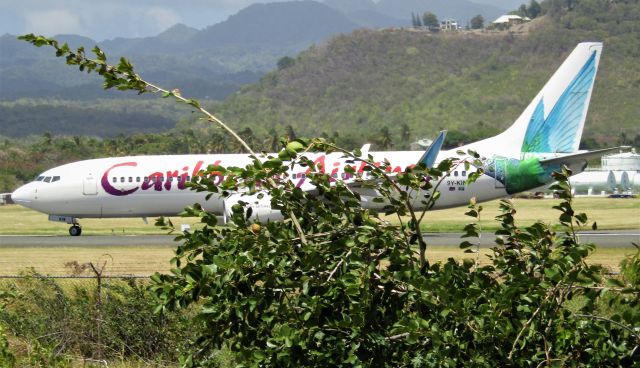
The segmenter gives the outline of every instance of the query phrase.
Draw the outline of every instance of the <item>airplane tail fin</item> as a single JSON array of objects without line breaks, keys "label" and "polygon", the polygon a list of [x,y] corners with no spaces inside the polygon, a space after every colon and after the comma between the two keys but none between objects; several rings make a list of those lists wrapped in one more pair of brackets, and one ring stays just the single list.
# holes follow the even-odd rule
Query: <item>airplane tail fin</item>
[{"label": "airplane tail fin", "polygon": [[534,98],[513,125],[499,135],[472,144],[465,148],[486,152],[491,152],[499,148],[501,154],[508,157],[522,159],[546,153],[574,153],[578,151],[602,49],[602,43],[596,42],[579,43],[577,46]]}]

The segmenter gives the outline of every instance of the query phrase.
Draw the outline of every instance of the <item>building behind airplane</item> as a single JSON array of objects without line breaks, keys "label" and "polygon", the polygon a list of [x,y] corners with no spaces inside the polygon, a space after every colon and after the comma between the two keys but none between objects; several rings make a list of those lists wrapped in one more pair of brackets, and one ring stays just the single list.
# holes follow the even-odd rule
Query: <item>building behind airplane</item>
[{"label": "building behind airplane", "polygon": [[573,190],[575,194],[597,195],[597,196],[613,194],[630,195],[640,193],[640,155],[634,151],[603,156],[601,160],[601,167],[588,170],[572,177],[570,181]]},{"label": "building behind airplane", "polygon": [[[441,195],[434,208],[443,208],[466,205],[473,196],[479,201],[486,201],[529,190],[551,182],[551,173],[566,164],[576,173],[584,170],[588,160],[613,150],[583,151],[578,150],[602,49],[602,43],[591,42],[579,44],[512,125],[501,134],[449,151],[439,152],[439,145],[432,145],[427,153],[420,151],[368,152],[376,162],[390,161],[392,172],[401,172],[429,156],[436,162],[446,158],[467,159],[455,152],[459,150],[474,150],[484,157],[482,166],[483,174],[473,183],[467,182],[470,172],[459,166],[446,177],[440,190]],[[49,220],[66,222],[72,225],[69,231],[71,235],[80,235],[79,218],[137,217],[176,215],[189,205],[200,203],[204,209],[226,217],[232,206],[240,200],[250,203],[253,215],[257,220],[266,221],[281,217],[280,211],[271,207],[269,196],[245,198],[239,192],[228,197],[214,196],[205,201],[206,194],[188,190],[186,183],[209,165],[242,167],[251,162],[251,157],[243,154],[205,154],[198,155],[136,156],[94,159],[67,164],[47,170],[31,182],[17,189],[11,196],[16,203],[50,215]],[[346,165],[355,166],[356,176],[364,176],[364,163],[350,163],[339,153],[316,153],[309,155],[323,173],[328,173],[334,180],[344,180],[347,185],[356,182],[345,170]],[[303,190],[314,190],[308,179],[308,167],[296,166],[288,174],[290,179]],[[363,206],[373,208],[383,206],[371,200],[377,195],[368,189],[353,186],[353,190],[361,193]],[[414,193],[417,210],[421,205],[420,200],[426,193]]]}]

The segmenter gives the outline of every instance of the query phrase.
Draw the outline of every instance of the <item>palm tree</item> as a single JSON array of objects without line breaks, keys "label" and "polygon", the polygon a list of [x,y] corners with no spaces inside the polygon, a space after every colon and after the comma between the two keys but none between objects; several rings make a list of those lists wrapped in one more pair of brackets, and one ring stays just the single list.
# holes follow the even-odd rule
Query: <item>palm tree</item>
[{"label": "palm tree", "polygon": [[297,138],[295,131],[291,125],[288,125],[285,130],[285,135],[289,141],[294,140]]},{"label": "palm tree", "polygon": [[378,142],[376,142],[380,145],[380,149],[385,150],[386,150],[392,146],[392,140],[388,127],[387,128],[386,126],[381,128],[379,135]]},{"label": "palm tree", "polygon": [[401,139],[402,143],[404,146],[408,146],[410,142],[411,138],[411,130],[409,126],[405,123],[403,123],[401,127]]},{"label": "palm tree", "polygon": [[272,152],[276,152],[280,150],[280,146],[281,146],[280,142],[280,138],[275,128],[273,128],[270,133],[269,150]]}]

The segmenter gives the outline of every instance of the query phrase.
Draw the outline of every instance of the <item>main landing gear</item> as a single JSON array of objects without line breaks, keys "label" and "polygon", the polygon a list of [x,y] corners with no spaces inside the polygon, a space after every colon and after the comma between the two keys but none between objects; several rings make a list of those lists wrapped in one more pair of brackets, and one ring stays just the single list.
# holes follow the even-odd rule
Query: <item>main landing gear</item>
[{"label": "main landing gear", "polygon": [[72,225],[69,229],[69,234],[72,236],[80,236],[82,232],[81,226],[78,222],[77,218],[69,216],[53,215],[49,215],[49,220],[51,221],[60,222],[64,222]]},{"label": "main landing gear", "polygon": [[69,234],[72,236],[77,236],[81,235],[82,231],[81,226],[80,228],[79,224],[75,224],[69,228]]}]

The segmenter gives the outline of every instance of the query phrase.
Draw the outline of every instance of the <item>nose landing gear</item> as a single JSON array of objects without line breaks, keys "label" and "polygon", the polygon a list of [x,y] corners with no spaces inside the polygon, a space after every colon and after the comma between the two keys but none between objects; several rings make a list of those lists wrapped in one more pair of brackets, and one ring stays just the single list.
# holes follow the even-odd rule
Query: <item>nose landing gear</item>
[{"label": "nose landing gear", "polygon": [[82,232],[81,226],[78,222],[77,218],[69,216],[53,215],[49,215],[49,219],[50,221],[61,222],[65,222],[72,225],[69,229],[69,234],[72,236],[80,236]]}]

